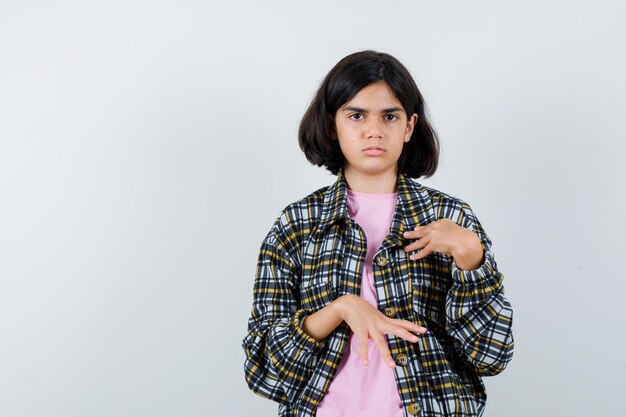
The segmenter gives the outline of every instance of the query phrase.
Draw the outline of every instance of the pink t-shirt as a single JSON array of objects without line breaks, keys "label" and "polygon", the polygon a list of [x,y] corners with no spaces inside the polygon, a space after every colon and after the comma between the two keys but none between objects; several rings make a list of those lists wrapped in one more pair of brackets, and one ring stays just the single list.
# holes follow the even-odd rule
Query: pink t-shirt
[{"label": "pink t-shirt", "polygon": [[[359,353],[359,339],[351,330],[349,343],[327,392],[317,408],[316,417],[403,417],[404,415],[394,375],[394,370],[387,365],[372,339],[368,339],[368,366],[364,365]],[[389,231],[396,205],[397,193],[377,194],[347,190],[349,214],[363,229],[367,239],[367,252],[362,279],[360,296],[377,309],[378,305],[372,269],[373,258]]]}]

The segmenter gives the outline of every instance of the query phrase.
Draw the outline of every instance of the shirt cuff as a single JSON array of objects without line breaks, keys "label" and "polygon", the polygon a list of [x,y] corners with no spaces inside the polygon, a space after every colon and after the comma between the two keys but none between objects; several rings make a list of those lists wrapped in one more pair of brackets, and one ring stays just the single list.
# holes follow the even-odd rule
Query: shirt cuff
[{"label": "shirt cuff", "polygon": [[325,346],[325,341],[318,341],[304,331],[302,327],[302,321],[309,315],[309,311],[304,309],[300,309],[295,312],[292,320],[292,324],[294,329],[294,332],[292,336],[295,344],[300,348],[308,350],[317,353],[322,350]]},{"label": "shirt cuff", "polygon": [[452,258],[451,267],[451,271],[453,279],[454,280],[462,285],[479,284],[487,280],[494,275],[494,260],[493,253],[483,245],[484,253],[484,262],[478,268],[471,270],[463,270],[459,268],[454,258]]}]

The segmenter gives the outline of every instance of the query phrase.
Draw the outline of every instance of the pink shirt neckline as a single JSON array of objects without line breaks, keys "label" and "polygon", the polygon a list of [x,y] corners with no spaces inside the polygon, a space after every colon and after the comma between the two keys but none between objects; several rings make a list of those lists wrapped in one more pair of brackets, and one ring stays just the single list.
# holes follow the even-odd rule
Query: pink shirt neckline
[{"label": "pink shirt neckline", "polygon": [[396,198],[398,194],[397,192],[391,193],[370,193],[358,191],[347,189],[347,194],[352,197],[356,197],[361,198],[377,200],[386,200]]}]

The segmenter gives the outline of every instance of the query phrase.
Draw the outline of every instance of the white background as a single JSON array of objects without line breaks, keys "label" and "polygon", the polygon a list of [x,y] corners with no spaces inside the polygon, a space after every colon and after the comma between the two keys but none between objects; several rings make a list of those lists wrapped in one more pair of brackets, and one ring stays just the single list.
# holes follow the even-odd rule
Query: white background
[{"label": "white background", "polygon": [[491,238],[514,312],[515,357],[503,374],[485,380],[489,394],[485,416],[622,416],[626,366],[624,355],[624,177],[626,87],[624,6],[622,1],[383,1],[248,2],[126,1],[88,2],[0,1],[0,415],[9,417],[192,416],[275,416],[277,404],[253,394],[245,384],[241,343],[246,330],[259,245],[282,208],[336,179],[322,168],[309,165],[297,144],[297,125],[322,78],[344,55],[367,48],[391,53],[407,66],[423,93],[443,146],[439,170],[432,178],[417,181],[463,199],[471,205]]}]

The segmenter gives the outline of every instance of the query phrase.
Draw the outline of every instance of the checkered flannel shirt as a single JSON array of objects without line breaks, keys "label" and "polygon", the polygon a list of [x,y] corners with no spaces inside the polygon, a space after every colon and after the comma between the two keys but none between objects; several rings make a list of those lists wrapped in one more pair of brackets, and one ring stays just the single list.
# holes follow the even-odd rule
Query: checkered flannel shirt
[{"label": "checkered flannel shirt", "polygon": [[[388,316],[415,322],[429,329],[415,344],[393,335],[386,335],[392,357],[408,356],[393,369],[405,416],[482,416],[487,396],[481,377],[500,374],[513,356],[512,307],[505,297],[502,274],[498,271],[492,248],[492,243],[469,205],[462,200],[420,184],[402,173],[397,178],[398,200],[388,235],[374,256],[373,270],[379,309]],[[351,329],[344,321],[324,341],[317,341],[302,330],[301,320],[345,294],[359,294],[367,246],[364,232],[348,213],[345,174],[340,170],[335,184],[321,188],[282,210],[261,244],[254,283],[252,309],[242,346],[245,352],[245,378],[250,389],[257,394],[277,402],[279,417],[314,417],[318,405],[329,387],[349,340]],[[476,233],[483,245],[485,262],[475,270],[460,270],[452,257],[435,252],[420,260],[411,260],[403,248],[415,240],[403,238],[403,233],[442,218],[448,218]]]}]

